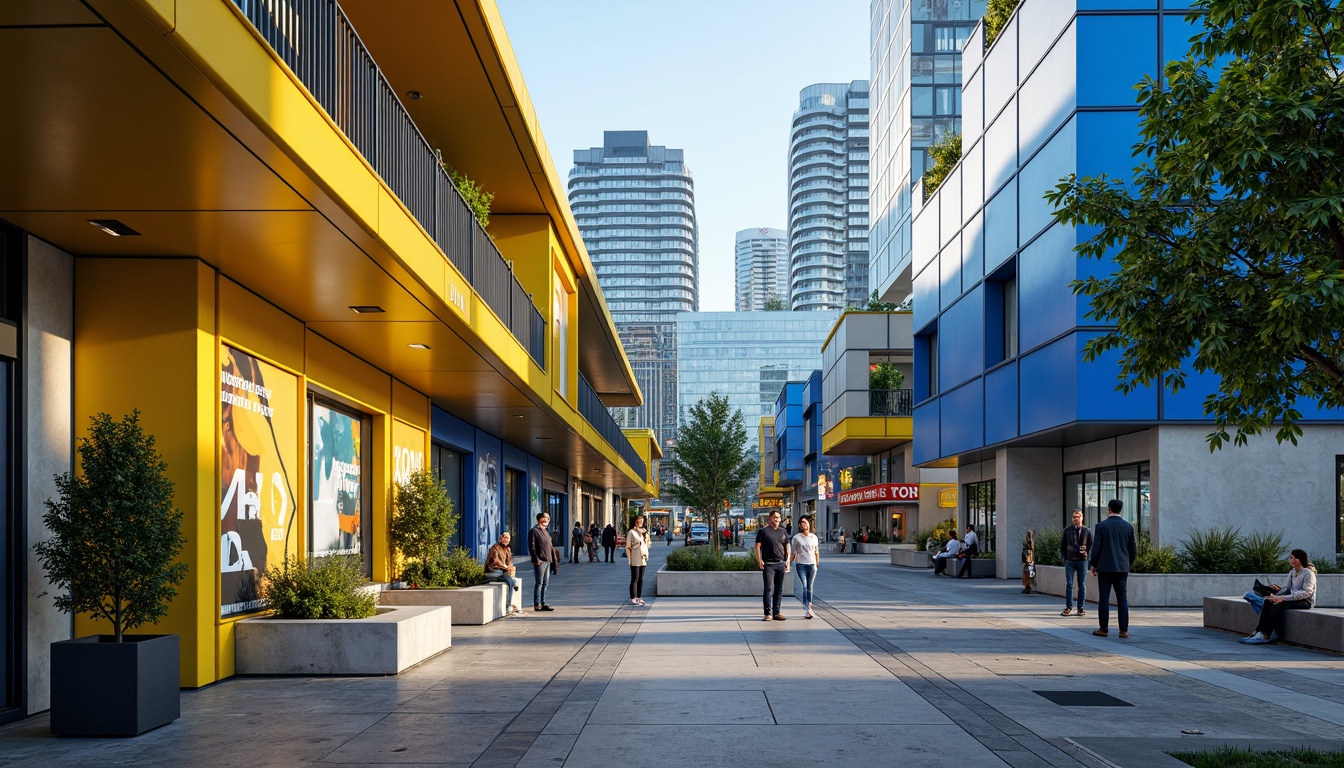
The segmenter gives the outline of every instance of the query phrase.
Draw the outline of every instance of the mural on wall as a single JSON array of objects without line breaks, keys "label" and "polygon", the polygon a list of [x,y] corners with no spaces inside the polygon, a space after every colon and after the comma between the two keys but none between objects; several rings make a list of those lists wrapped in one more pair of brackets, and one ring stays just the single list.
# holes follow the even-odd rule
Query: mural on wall
[{"label": "mural on wall", "polygon": [[231,347],[222,345],[220,377],[220,571],[220,617],[227,617],[262,610],[265,606],[258,593],[258,584],[270,566],[281,564],[286,554],[297,554],[296,505],[293,480],[286,461],[298,455],[297,377]]},{"label": "mural on wall", "polygon": [[476,549],[477,553],[484,553],[493,544],[501,529],[499,494],[499,468],[498,461],[494,454],[487,452],[478,460],[477,499],[478,514],[477,518]]},{"label": "mural on wall", "polygon": [[425,451],[426,437],[424,431],[400,421],[394,421],[392,438],[393,458],[393,478],[396,483],[406,483],[413,473],[425,468]]},{"label": "mural on wall", "polygon": [[540,488],[536,482],[531,482],[529,492],[529,519],[523,522],[529,525],[534,524],[537,517],[542,511],[542,500]]},{"label": "mural on wall", "polygon": [[314,401],[312,408],[312,504],[310,525],[313,556],[360,554],[361,549],[362,505],[363,492],[361,458],[362,420]]}]

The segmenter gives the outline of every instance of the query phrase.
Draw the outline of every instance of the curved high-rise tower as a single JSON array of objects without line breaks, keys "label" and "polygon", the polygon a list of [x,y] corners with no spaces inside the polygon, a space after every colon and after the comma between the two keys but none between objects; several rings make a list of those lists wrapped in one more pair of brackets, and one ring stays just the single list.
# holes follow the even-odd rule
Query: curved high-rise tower
[{"label": "curved high-rise tower", "polygon": [[846,84],[826,83],[810,85],[800,91],[800,107],[793,115],[789,157],[789,199],[790,306],[795,310],[843,309],[847,304],[864,304],[868,293],[868,181],[869,159],[868,80],[857,80]]},{"label": "curved high-rise tower", "polygon": [[783,300],[786,307],[789,294],[787,234],[783,229],[763,227],[740,230],[735,234],[735,307],[737,311],[763,311],[771,299]]}]

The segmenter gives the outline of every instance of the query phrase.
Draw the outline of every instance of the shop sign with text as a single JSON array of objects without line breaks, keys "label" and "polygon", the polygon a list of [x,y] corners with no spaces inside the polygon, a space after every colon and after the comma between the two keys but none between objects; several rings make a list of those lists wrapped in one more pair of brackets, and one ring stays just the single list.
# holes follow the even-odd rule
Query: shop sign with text
[{"label": "shop sign with text", "polygon": [[919,501],[919,485],[914,483],[895,483],[891,484],[881,484],[840,492],[839,497],[839,502],[842,507],[856,505],[882,503],[915,502]]}]

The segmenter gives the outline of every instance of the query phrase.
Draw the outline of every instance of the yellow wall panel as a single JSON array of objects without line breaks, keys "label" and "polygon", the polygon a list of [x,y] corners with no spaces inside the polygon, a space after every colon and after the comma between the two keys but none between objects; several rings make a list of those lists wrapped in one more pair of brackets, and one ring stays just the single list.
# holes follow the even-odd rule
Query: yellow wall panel
[{"label": "yellow wall panel", "polygon": [[504,258],[513,262],[514,272],[524,289],[532,294],[534,303],[548,323],[552,320],[550,298],[552,277],[551,250],[555,240],[549,217],[541,215],[494,215],[490,221],[490,233]]},{"label": "yellow wall panel", "polygon": [[304,328],[301,322],[229,279],[221,277],[219,289],[219,318],[220,334],[223,338],[261,357],[268,358],[277,365],[296,371],[302,371],[304,364]]},{"label": "yellow wall panel", "polygon": [[306,337],[306,363],[304,371],[311,382],[379,412],[386,413],[391,410],[391,377],[319,335],[308,330]]},{"label": "yellow wall panel", "polygon": [[392,414],[399,419],[422,430],[429,430],[431,425],[430,420],[430,402],[427,396],[398,380],[392,379]]},{"label": "yellow wall panel", "polygon": [[379,219],[378,226],[378,235],[391,252],[437,296],[466,319],[466,312],[461,306],[447,299],[447,260],[434,243],[386,189],[380,186],[378,190]]}]

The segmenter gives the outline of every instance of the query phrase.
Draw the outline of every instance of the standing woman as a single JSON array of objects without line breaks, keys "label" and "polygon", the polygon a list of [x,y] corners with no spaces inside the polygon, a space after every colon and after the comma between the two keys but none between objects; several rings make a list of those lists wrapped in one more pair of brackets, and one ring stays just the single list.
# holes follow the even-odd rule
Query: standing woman
[{"label": "standing woman", "polygon": [[649,553],[649,542],[647,533],[643,526],[644,517],[638,515],[626,535],[626,552],[631,570],[630,593],[630,604],[635,605],[646,605],[642,599],[642,586]]},{"label": "standing woman", "polygon": [[819,563],[819,543],[817,537],[811,532],[811,520],[805,516],[799,519],[799,532],[792,537],[791,559],[796,563],[798,572],[803,584],[802,601],[805,608],[805,619],[814,618],[811,608],[815,579]]},{"label": "standing woman", "polygon": [[1313,607],[1316,589],[1316,574],[1306,551],[1302,549],[1293,549],[1290,554],[1289,562],[1291,566],[1287,576],[1287,583],[1265,598],[1259,621],[1255,633],[1239,642],[1247,644],[1262,644],[1272,642],[1277,638],[1277,629],[1286,611],[1293,609],[1309,609]]},{"label": "standing woman", "polygon": [[1022,579],[1023,587],[1022,594],[1031,594],[1033,581],[1035,576],[1034,553],[1035,546],[1034,537],[1034,531],[1028,529],[1023,543],[1022,554]]}]

